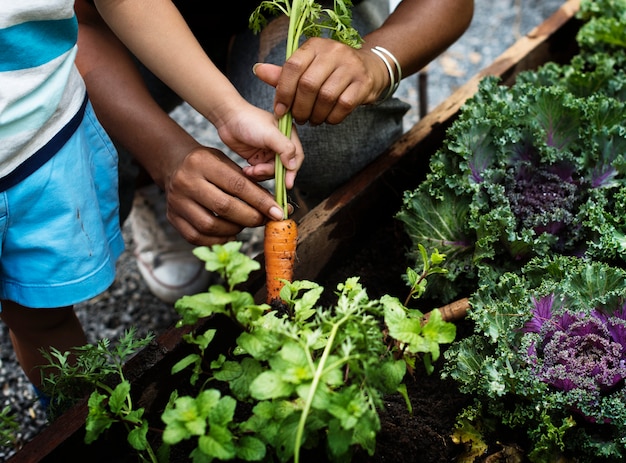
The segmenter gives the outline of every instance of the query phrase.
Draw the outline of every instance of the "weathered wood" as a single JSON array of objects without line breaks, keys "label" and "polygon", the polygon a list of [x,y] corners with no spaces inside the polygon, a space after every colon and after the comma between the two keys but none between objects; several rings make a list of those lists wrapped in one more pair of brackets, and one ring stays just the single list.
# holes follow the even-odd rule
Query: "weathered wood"
[{"label": "weathered wood", "polygon": [[[298,257],[294,278],[315,280],[323,271],[332,258],[351,253],[350,243],[369,231],[363,224],[376,224],[391,219],[400,206],[403,191],[415,187],[425,173],[429,157],[440,147],[445,131],[456,117],[462,104],[476,92],[480,80],[487,75],[500,76],[504,83],[511,84],[520,71],[536,68],[547,61],[567,62],[575,53],[575,35],[580,25],[574,16],[578,9],[580,0],[570,0],[565,2],[557,12],[499,56],[492,64],[474,76],[394,143],[384,153],[349,182],[304,216],[299,225]],[[7,462],[12,463],[25,463],[71,461],[107,462],[106,452],[101,456],[96,446],[86,447],[82,445],[87,405],[84,401],[68,411],[27,444]],[[172,328],[161,335],[149,346],[128,362],[125,370],[133,384],[133,389],[143,391],[137,402],[149,409],[164,399],[159,396],[159,384],[171,382],[170,369],[185,351],[186,344],[181,338],[190,328],[184,330]],[[265,275],[260,271],[253,274],[245,289],[255,294],[257,301],[265,301]],[[203,327],[210,327],[211,321],[204,323]],[[258,258],[263,265],[263,256]]]}]

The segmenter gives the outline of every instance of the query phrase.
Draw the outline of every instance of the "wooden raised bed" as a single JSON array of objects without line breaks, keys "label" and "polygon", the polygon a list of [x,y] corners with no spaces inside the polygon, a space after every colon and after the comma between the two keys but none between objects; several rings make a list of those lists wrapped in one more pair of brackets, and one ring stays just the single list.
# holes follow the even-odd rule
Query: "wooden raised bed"
[{"label": "wooden raised bed", "polygon": [[[341,262],[374,244],[374,236],[394,221],[393,217],[400,207],[403,192],[416,186],[425,172],[429,157],[440,147],[446,130],[455,118],[462,104],[476,92],[480,80],[487,75],[500,76],[505,83],[511,84],[520,71],[534,69],[546,61],[567,62],[576,52],[575,36],[581,24],[574,18],[579,6],[579,0],[569,0],[564,3],[558,11],[503,53],[491,64],[473,77],[393,144],[375,161],[306,215],[299,224],[300,234],[295,278],[334,283],[330,274],[336,274]],[[118,461],[108,453],[115,443],[95,443],[90,446],[83,445],[84,423],[88,406],[84,401],[68,411],[28,443],[7,462],[14,463],[88,461],[92,463]],[[189,331],[172,328],[158,337],[153,343],[128,362],[127,373],[135,391],[143,391],[137,403],[149,409],[164,404],[171,388],[159,386],[167,384],[171,366],[186,353],[186,344],[182,340],[182,335]],[[258,301],[264,301],[264,275],[260,271],[250,279],[247,289],[256,295]],[[340,279],[355,275],[347,274],[336,277]],[[120,445],[125,438],[120,436]]]}]

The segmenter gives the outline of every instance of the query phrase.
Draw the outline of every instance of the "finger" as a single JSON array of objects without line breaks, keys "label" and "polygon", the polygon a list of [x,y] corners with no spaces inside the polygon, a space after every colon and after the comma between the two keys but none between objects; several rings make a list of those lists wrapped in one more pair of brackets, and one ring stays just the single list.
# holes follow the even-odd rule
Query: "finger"
[{"label": "finger", "polygon": [[216,185],[208,184],[207,189],[215,189],[215,193],[202,197],[206,199],[203,205],[219,218],[239,224],[246,227],[255,227],[264,223],[267,218],[276,219],[282,217],[282,211],[269,192],[257,184],[249,180],[240,170],[236,175],[230,178],[227,174],[222,177],[224,180],[223,184],[219,184],[220,189],[216,189]]},{"label": "finger", "polygon": [[297,172],[293,171],[287,171],[285,175],[285,185],[287,189],[291,189],[294,187],[296,178]]},{"label": "finger", "polygon": [[[354,92],[359,88],[353,84],[352,76],[350,74],[337,70],[331,74],[318,91],[318,94],[311,114],[307,116],[310,123],[314,125],[318,125],[328,121],[331,114],[336,113],[335,118],[343,114],[343,118],[355,108],[356,102],[355,97],[358,95]],[[297,100],[292,112],[297,113]]]},{"label": "finger", "polygon": [[[302,145],[298,136],[296,127],[292,127],[291,140],[294,151],[285,153],[280,151],[276,151],[279,155],[281,161],[287,170],[290,171],[297,172],[300,168],[304,160],[304,153]],[[295,173],[294,176],[295,179]]]},{"label": "finger", "polygon": [[193,244],[200,246],[205,246],[228,241],[243,229],[243,226],[216,216],[212,211],[204,207],[196,201],[184,200],[182,201],[172,195],[168,195],[168,208],[167,217],[170,222],[180,233],[184,239]]},{"label": "finger", "polygon": [[360,104],[361,91],[359,83],[351,83],[343,92],[325,118],[325,122],[329,124],[340,124],[347,116],[353,112],[356,107]]},{"label": "finger", "polygon": [[[294,119],[297,123],[302,124],[308,121],[318,124],[324,121],[326,116],[331,110],[339,96],[349,83],[349,80],[334,71],[334,65],[329,61],[325,59],[316,59],[300,77],[292,103],[291,108],[291,112]],[[311,118],[316,112],[319,114],[316,120]],[[276,100],[280,102],[278,91],[277,92]]]},{"label": "finger", "polygon": [[243,172],[250,178],[255,181],[264,181],[272,178],[275,174],[275,168],[273,163],[262,163],[264,164],[259,164],[247,166],[243,166]]},{"label": "finger", "polygon": [[[276,93],[275,98],[274,111],[277,117],[282,117],[288,110],[292,109],[294,102],[297,97],[297,92],[300,91],[301,81],[305,73],[309,68],[315,59],[316,55],[315,50],[308,48],[303,45],[283,64],[282,70],[278,81],[276,85]],[[310,78],[316,77],[312,75]]]},{"label": "finger", "polygon": [[253,72],[259,79],[273,87],[277,86],[281,73],[283,67],[276,65],[269,63],[256,63],[253,67]]}]

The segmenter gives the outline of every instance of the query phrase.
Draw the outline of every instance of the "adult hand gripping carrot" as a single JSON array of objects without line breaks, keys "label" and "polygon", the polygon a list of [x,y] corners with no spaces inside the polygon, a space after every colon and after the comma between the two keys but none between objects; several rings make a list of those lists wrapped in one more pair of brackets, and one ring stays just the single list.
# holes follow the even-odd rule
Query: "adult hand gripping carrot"
[{"label": "adult hand gripping carrot", "polygon": [[185,156],[174,164],[164,181],[167,201],[167,218],[188,242],[198,245],[207,246],[232,240],[245,227],[256,227],[265,223],[269,216],[275,220],[282,218],[283,213],[271,194],[255,182],[249,180],[238,165],[218,149],[197,145]]},{"label": "adult hand gripping carrot", "polygon": [[389,84],[388,71],[378,57],[367,48],[356,49],[331,39],[323,38],[311,38],[300,47],[282,67],[267,63],[260,63],[255,66],[254,73],[263,81],[276,87],[275,112],[279,117],[290,108],[294,119],[297,123],[309,122],[314,125],[324,123],[337,124],[341,122],[359,105],[373,103]]},{"label": "adult hand gripping carrot", "polygon": [[279,117],[290,109],[296,123],[310,122],[315,125],[323,123],[336,124],[342,122],[357,106],[375,102],[390,86],[390,77],[384,61],[371,50],[375,47],[382,47],[392,53],[400,65],[403,78],[419,71],[452,44],[470,24],[473,13],[473,0],[402,0],[379,28],[363,36],[364,41],[360,49],[354,49],[327,38],[310,38],[285,63],[283,67],[265,63],[256,65],[254,71],[260,79],[277,88],[273,111]]}]

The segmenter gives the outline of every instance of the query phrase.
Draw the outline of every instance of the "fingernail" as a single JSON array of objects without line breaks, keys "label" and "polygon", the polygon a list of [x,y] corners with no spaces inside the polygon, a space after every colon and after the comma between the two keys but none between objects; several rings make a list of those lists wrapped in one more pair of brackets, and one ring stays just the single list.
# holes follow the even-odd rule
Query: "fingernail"
[{"label": "fingernail", "polygon": [[262,63],[255,63],[252,68],[252,71],[254,75],[256,75],[256,71],[257,67]]},{"label": "fingernail", "polygon": [[273,219],[278,220],[282,220],[283,218],[283,212],[280,207],[274,206],[269,210],[270,217],[271,216]]},{"label": "fingernail", "polygon": [[287,108],[284,104],[280,103],[277,103],[275,107],[275,112],[276,116],[280,118],[281,117],[287,112]]}]

